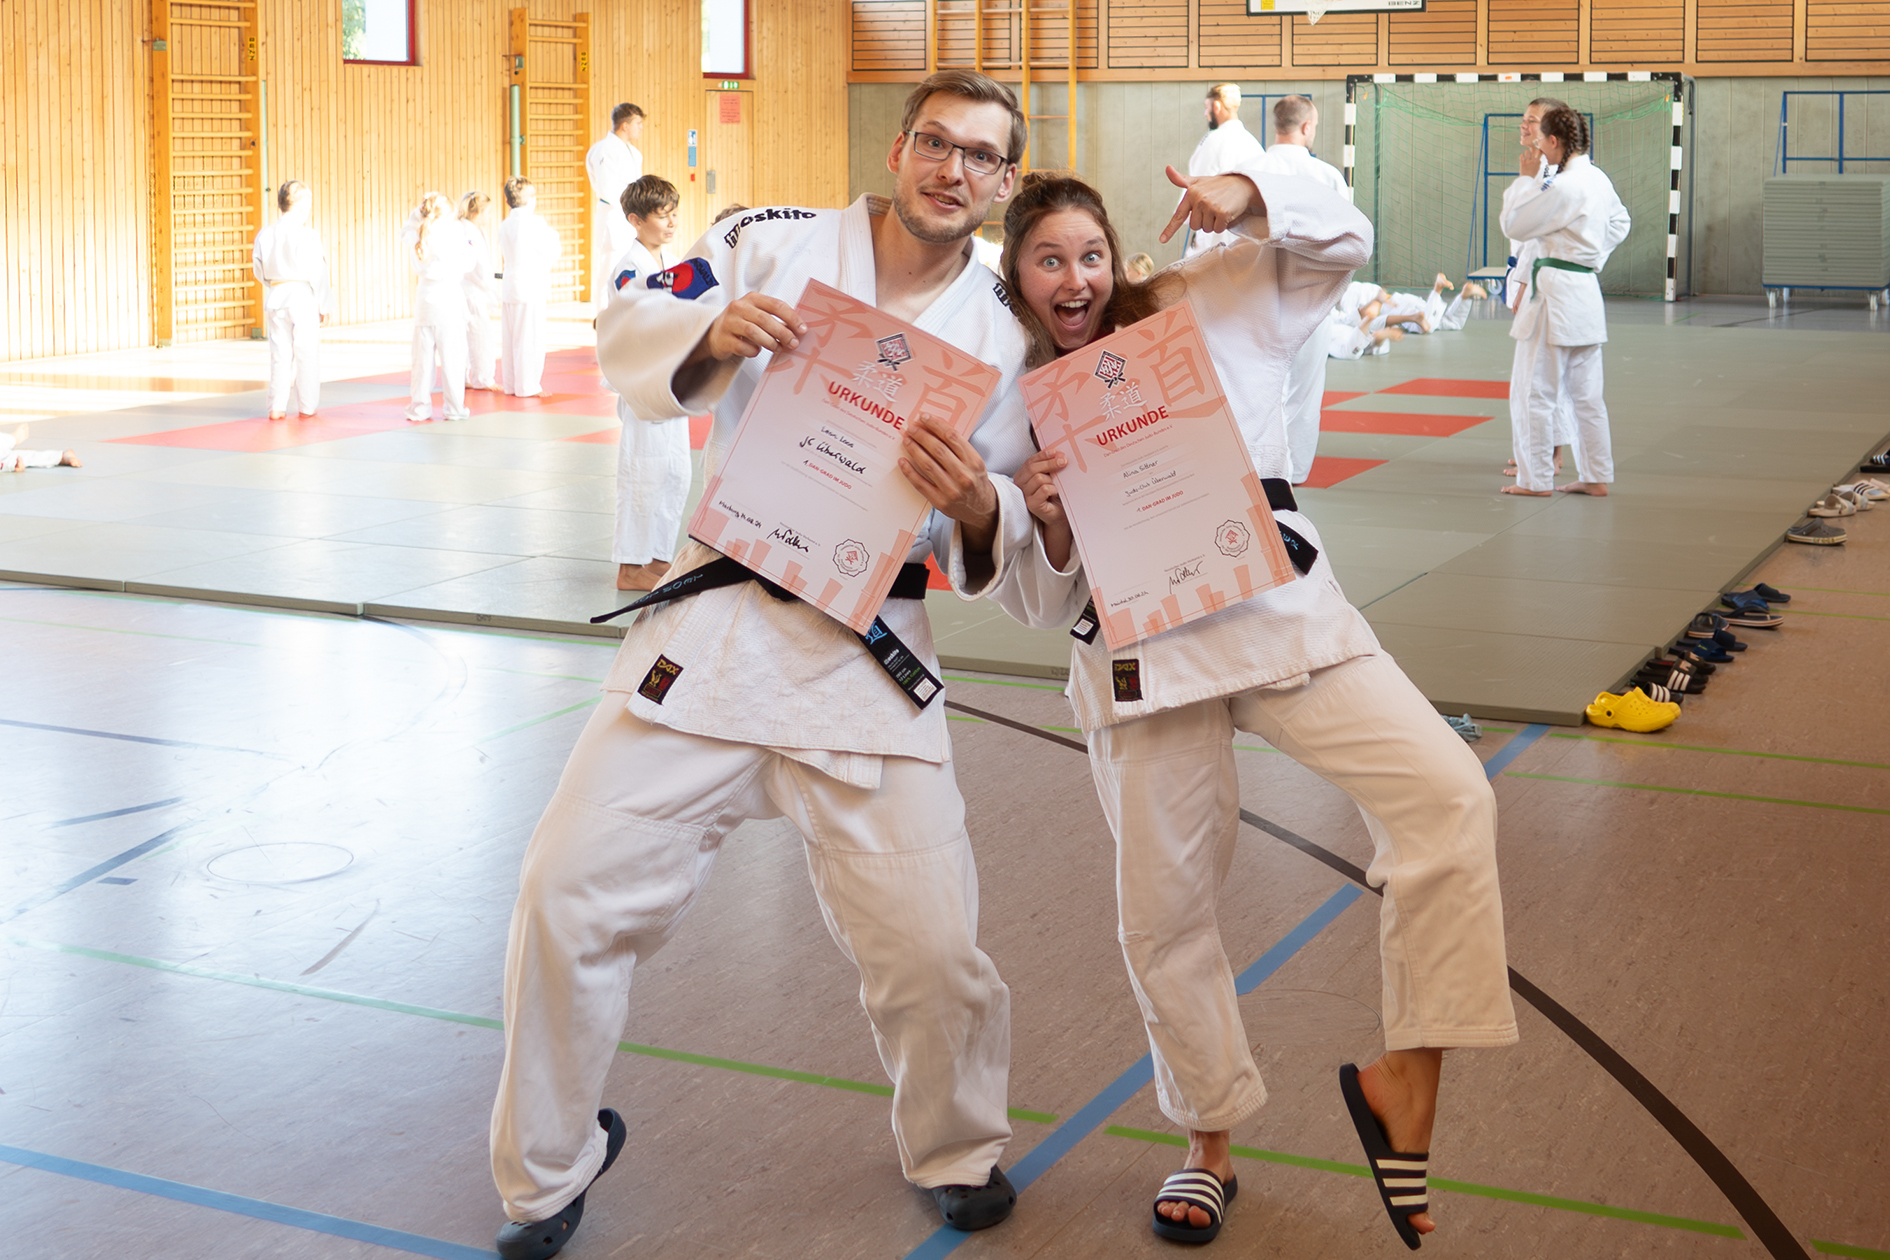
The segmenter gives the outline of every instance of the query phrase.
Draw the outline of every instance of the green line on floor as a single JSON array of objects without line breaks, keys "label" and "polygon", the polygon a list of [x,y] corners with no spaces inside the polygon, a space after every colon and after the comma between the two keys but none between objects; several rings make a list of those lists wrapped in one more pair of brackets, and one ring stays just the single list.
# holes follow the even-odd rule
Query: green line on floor
[{"label": "green line on floor", "polygon": [[1890,621],[1890,617],[1830,612],[1815,612],[1810,610],[1782,608],[1775,610],[1783,615],[1795,616],[1830,617],[1848,619],[1858,619],[1884,621]]},{"label": "green line on floor", "polygon": [[214,644],[222,646],[242,646],[256,648],[264,648],[270,645],[245,641],[171,634],[125,628],[115,628],[33,619],[10,617],[0,617],[0,622],[64,629],[157,638],[168,640]]},{"label": "green line on floor", "polygon": [[1796,590],[1809,591],[1824,593],[1837,593],[1890,598],[1890,592],[1875,592],[1838,588],[1795,587]]},{"label": "green line on floor", "polygon": [[1063,687],[1050,684],[1038,684],[1021,681],[978,678],[960,675],[944,674],[945,680],[978,684],[1053,691],[1060,694],[1064,691]]},{"label": "green line on floor", "polygon": [[[1080,728],[1044,724],[1040,724],[1035,728],[1053,732],[1081,734]],[[947,720],[983,724],[987,724],[985,719],[967,715],[947,713]]]},{"label": "green line on floor", "polygon": [[492,741],[542,723],[599,703],[602,697],[596,696],[545,715],[522,722],[488,735],[472,742],[472,746]]},{"label": "green line on floor", "polygon": [[1511,771],[1509,777],[1638,790],[1728,799],[1757,803],[1768,803],[1880,815],[1890,815],[1890,809],[1857,806],[1783,798],[1779,798],[1659,785],[1642,784],[1573,777],[1523,773]]},{"label": "green line on floor", "polygon": [[1820,1253],[1834,1256],[1854,1258],[1854,1260],[1890,1260],[1890,1251],[1880,1250],[1810,1238],[1811,1245]]},{"label": "green line on floor", "polygon": [[[1460,1193],[1738,1239],[1746,1236],[1734,1226],[1565,1198],[1453,1180],[1430,1177],[1429,1187]],[[1229,1148],[1233,1156],[1364,1178],[1372,1175],[1365,1166],[1236,1145]],[[1184,1136],[1109,1125],[1104,1131],[1111,1135],[1184,1148],[1189,1144]]]},{"label": "green line on floor", "polygon": [[577,681],[601,685],[605,680],[601,678],[538,671],[510,669],[494,666],[480,665],[471,668],[483,672],[494,672],[515,675],[560,680]]},{"label": "green line on floor", "polygon": [[[501,1031],[503,1022],[493,1018],[255,976],[224,972],[212,969],[79,946],[65,945],[8,935],[4,941],[15,946],[121,964],[211,980]],[[620,1041],[617,1047],[625,1053],[889,1097],[894,1091],[888,1086]],[[1007,1110],[1012,1119],[1047,1124],[1056,1122],[1058,1116],[1013,1106]]]},{"label": "green line on floor", "polygon": [[1719,754],[1881,770],[1890,770],[1890,764],[1726,748],[1713,746],[1700,746],[1597,736],[1571,732],[1550,732],[1550,737],[1557,738],[1611,743],[1636,747],[1696,751]]}]

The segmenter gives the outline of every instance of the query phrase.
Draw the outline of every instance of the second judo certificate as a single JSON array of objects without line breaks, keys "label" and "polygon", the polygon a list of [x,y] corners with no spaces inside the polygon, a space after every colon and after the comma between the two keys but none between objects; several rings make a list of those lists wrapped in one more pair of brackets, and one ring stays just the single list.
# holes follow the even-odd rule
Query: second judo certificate
[{"label": "second judo certificate", "polygon": [[1184,301],[1021,378],[1021,389],[1040,447],[1068,457],[1056,480],[1088,579],[1105,643],[1113,650],[1205,616],[1294,577],[1262,485],[1216,376],[1190,305]]},{"label": "second judo certificate", "polygon": [[898,468],[898,452],[905,428],[915,417],[927,414],[967,437],[979,419],[1000,377],[998,370],[938,339],[818,281],[809,281],[796,308],[807,329],[795,350],[773,356],[716,474],[706,486],[688,533],[864,634],[872,625],[931,507]]}]

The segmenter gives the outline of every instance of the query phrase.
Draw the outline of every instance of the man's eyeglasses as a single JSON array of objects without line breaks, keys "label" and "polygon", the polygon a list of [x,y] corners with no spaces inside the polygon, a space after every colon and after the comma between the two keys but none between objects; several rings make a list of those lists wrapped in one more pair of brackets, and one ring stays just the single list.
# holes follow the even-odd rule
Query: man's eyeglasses
[{"label": "man's eyeglasses", "polygon": [[981,148],[956,145],[934,134],[915,130],[907,133],[910,138],[912,151],[924,160],[940,163],[946,161],[954,149],[962,154],[963,165],[968,172],[983,176],[994,174],[1008,164],[1007,156]]}]

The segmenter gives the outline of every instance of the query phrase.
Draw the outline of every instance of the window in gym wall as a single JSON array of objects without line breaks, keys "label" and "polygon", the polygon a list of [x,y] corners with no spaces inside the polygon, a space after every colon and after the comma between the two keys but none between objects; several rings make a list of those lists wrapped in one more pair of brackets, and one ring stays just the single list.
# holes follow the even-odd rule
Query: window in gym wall
[{"label": "window in gym wall", "polygon": [[752,78],[749,57],[749,0],[702,0],[702,74],[708,78]]},{"label": "window in gym wall", "polygon": [[414,17],[414,0],[342,0],[344,61],[381,64],[417,65],[413,39]]}]

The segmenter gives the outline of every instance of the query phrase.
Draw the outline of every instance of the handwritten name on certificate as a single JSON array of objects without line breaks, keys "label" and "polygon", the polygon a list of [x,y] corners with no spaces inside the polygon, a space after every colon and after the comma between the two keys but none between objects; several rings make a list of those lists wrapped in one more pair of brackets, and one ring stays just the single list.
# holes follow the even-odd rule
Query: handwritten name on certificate
[{"label": "handwritten name on certificate", "polygon": [[1182,302],[1020,378],[1023,396],[1041,449],[1063,452],[1069,461],[1057,479],[1108,648],[1120,648],[1205,616],[1294,578],[1263,488],[1226,401],[1190,304]]},{"label": "handwritten name on certificate", "polygon": [[774,355],[690,524],[688,534],[786,588],[859,633],[871,627],[931,507],[897,467],[900,442],[911,418],[928,415],[968,437],[1001,376],[997,369],[828,285],[810,280],[795,309],[808,328],[795,350]]}]

